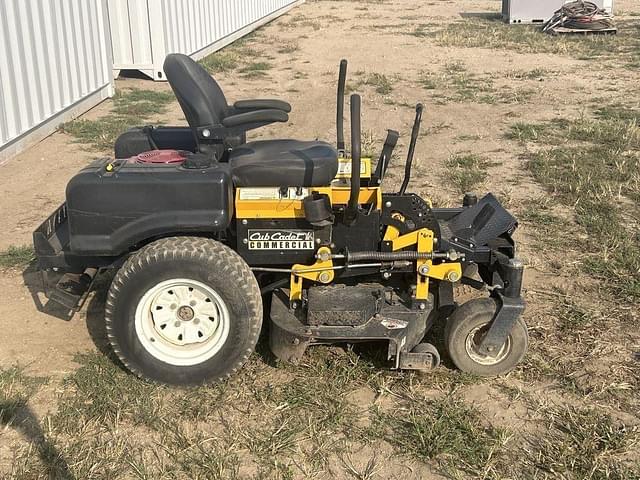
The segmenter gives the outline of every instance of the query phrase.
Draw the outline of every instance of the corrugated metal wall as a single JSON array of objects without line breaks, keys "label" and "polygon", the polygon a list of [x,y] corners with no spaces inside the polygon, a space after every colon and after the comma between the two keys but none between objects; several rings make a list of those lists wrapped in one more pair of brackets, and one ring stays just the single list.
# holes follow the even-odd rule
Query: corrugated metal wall
[{"label": "corrugated metal wall", "polygon": [[31,138],[30,144],[49,134],[79,102],[83,102],[84,111],[112,93],[112,69],[106,5],[106,0],[1,0],[0,5],[0,162],[20,147],[9,148],[12,144],[20,142],[25,134],[46,123],[46,128],[40,128],[37,136]]},{"label": "corrugated metal wall", "polygon": [[295,0],[198,0],[186,3],[176,0],[161,0],[164,22],[164,28],[166,33],[165,42],[166,52],[185,52],[194,53],[215,42],[247,26],[252,24],[273,13],[295,2]]},{"label": "corrugated metal wall", "polygon": [[128,68],[139,70],[153,69],[153,61],[151,43],[151,26],[149,19],[148,0],[108,0],[109,17],[111,32],[111,37],[115,68],[119,69]]},{"label": "corrugated metal wall", "polygon": [[184,53],[198,58],[221,48],[240,36],[256,28],[263,23],[283,13],[303,0],[109,0],[109,7],[115,70],[133,69],[142,71],[156,80],[163,79],[162,66],[165,56],[169,53]]},{"label": "corrugated metal wall", "polygon": [[175,52],[186,53],[198,58],[224,46],[304,0],[0,0],[0,164],[10,156],[49,135],[61,123],[77,116],[113,94],[113,70],[128,68],[142,70],[154,79],[163,79],[162,64],[167,53]]}]

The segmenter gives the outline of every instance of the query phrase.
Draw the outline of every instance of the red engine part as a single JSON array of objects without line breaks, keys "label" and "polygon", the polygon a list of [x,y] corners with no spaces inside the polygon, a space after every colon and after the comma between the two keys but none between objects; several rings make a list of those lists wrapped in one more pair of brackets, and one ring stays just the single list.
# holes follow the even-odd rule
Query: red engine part
[{"label": "red engine part", "polygon": [[154,150],[150,151],[144,152],[134,157],[137,163],[164,164],[182,164],[186,159],[186,154],[187,152],[175,150]]}]

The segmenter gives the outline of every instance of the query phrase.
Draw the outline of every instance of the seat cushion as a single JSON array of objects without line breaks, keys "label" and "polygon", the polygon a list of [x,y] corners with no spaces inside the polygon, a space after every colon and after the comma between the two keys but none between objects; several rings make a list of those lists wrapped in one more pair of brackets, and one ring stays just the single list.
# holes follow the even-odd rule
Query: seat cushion
[{"label": "seat cushion", "polygon": [[250,142],[233,148],[230,157],[230,163],[234,184],[241,187],[274,187],[278,186],[303,187],[327,186],[335,178],[338,168],[338,154],[334,147],[326,142],[314,141],[276,140]]}]

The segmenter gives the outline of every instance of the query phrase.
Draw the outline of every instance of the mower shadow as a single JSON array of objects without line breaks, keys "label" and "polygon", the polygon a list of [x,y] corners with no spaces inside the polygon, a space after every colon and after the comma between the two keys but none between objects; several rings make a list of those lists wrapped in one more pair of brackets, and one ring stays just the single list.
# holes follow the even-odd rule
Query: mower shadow
[{"label": "mower shadow", "polygon": [[72,480],[76,478],[71,471],[67,462],[64,457],[56,448],[52,442],[47,439],[36,416],[31,409],[23,399],[15,400],[10,399],[0,403],[0,427],[5,428],[11,427],[23,435],[28,442],[34,445],[40,458],[46,469],[48,478],[52,478],[64,480]]},{"label": "mower shadow", "polygon": [[106,271],[98,274],[93,285],[91,294],[86,306],[86,322],[87,330],[97,350],[107,358],[115,365],[125,373],[130,374],[129,370],[124,366],[112,349],[107,336],[104,315],[105,304],[108,290],[115,272]]},{"label": "mower shadow", "polygon": [[[104,322],[104,306],[106,298],[106,294],[110,279],[108,273],[100,273],[96,279],[92,289],[94,293],[90,295],[90,299],[86,305],[86,321],[88,331],[94,343],[100,352],[105,354],[112,355],[108,344]],[[32,262],[22,273],[24,283],[30,293],[38,311],[65,321],[69,321],[76,315],[80,315],[55,302],[49,300],[43,303],[42,299],[45,298],[46,290],[42,276],[37,270],[36,262]]]},{"label": "mower shadow", "polygon": [[[113,353],[107,339],[104,318],[104,308],[107,291],[113,275],[108,272],[100,272],[95,280],[89,299],[83,309],[86,309],[86,323],[88,332],[98,351],[108,357],[125,372],[125,368]],[[44,302],[46,290],[43,278],[37,268],[37,264],[33,260],[22,273],[24,283],[27,288],[38,311],[45,314],[68,322],[76,315],[81,316],[81,313],[74,312],[55,302],[48,300]]]},{"label": "mower shadow", "polygon": [[455,366],[448,356],[444,340],[444,329],[448,315],[452,312],[448,311],[435,312],[436,317],[435,318],[434,324],[425,336],[424,341],[430,343],[436,347],[441,357],[441,363],[439,368],[443,367],[449,370],[456,370]]}]

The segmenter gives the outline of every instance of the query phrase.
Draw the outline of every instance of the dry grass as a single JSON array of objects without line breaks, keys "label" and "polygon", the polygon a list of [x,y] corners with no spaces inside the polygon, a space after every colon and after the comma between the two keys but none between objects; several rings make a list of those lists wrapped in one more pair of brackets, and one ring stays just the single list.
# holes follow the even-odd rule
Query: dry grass
[{"label": "dry grass", "polygon": [[526,450],[529,456],[525,457],[529,471],[533,474],[542,472],[551,478],[623,480],[633,478],[638,473],[629,467],[626,455],[637,447],[640,439],[640,433],[636,427],[630,427],[613,420],[611,416],[596,409],[566,406],[545,408],[543,412],[547,434],[538,438],[532,437]]},{"label": "dry grass", "polygon": [[[517,233],[530,264],[526,283],[531,349],[523,365],[505,378],[483,379],[455,371],[445,355],[444,366],[426,376],[390,371],[379,345],[348,348],[312,348],[299,366],[275,362],[264,341],[239,375],[220,385],[184,390],[147,384],[125,372],[117,361],[98,352],[78,355],[76,369],[59,381],[34,378],[13,365],[0,368],[0,429],[15,435],[9,442],[13,457],[0,459],[0,472],[10,478],[268,479],[337,478],[373,479],[442,476],[446,478],[604,480],[640,478],[639,434],[640,372],[637,304],[640,295],[639,112],[622,90],[580,116],[563,113],[565,118],[541,122],[528,104],[539,80],[562,75],[547,68],[515,69],[492,74],[469,70],[468,64],[444,60],[431,74],[414,71],[412,80],[370,70],[351,73],[350,89],[363,89],[385,116],[395,106],[414,107],[393,99],[409,88],[419,101],[420,92],[447,106],[429,114],[428,133],[472,143],[474,151],[435,152],[439,164],[428,164],[421,172],[443,204],[452,204],[445,189],[437,190],[440,178],[457,194],[491,185],[516,189],[511,201],[523,228]],[[397,2],[370,0],[352,2],[362,19],[376,20],[375,35],[406,34],[417,37],[427,50],[433,46],[477,48],[476,55],[500,55],[500,49],[605,61],[597,65],[626,67],[638,61],[637,23],[625,22],[620,37],[552,39],[526,27],[513,29],[491,19],[430,23],[420,4],[397,20]],[[305,54],[303,38],[344,22],[339,16],[350,3],[324,0],[307,3],[325,7],[332,15],[290,14],[267,37],[260,31],[202,61],[209,71],[258,80],[274,73],[286,62],[296,83],[286,85],[290,91],[300,90],[313,73],[295,72],[290,59]],[[113,138],[126,127],[163,113],[170,98],[144,91],[122,91],[112,104],[112,114],[95,122],[80,120],[64,126],[65,131],[99,149],[111,148]],[[459,130],[455,104],[472,104],[487,113],[487,122],[500,118],[508,135]],[[508,163],[536,193],[523,197],[510,182],[493,174],[505,170],[492,161],[488,140],[504,142],[505,149],[514,152]],[[0,254],[0,267],[22,266],[33,257],[30,248],[16,247]],[[362,151],[375,157],[382,140],[367,130]],[[441,341],[442,325],[438,323],[429,341]],[[506,108],[518,113],[519,124],[505,115]]]},{"label": "dry grass", "polygon": [[464,472],[475,477],[481,474],[491,476],[498,474],[500,457],[506,452],[510,437],[510,433],[483,423],[480,413],[460,399],[448,396],[433,399],[410,396],[403,407],[379,412],[372,428],[387,441],[396,447],[400,454],[413,456],[425,462],[435,461],[440,469],[453,475]]},{"label": "dry grass", "polygon": [[521,86],[514,86],[503,84],[497,85],[492,75],[478,75],[467,71],[466,66],[461,62],[450,62],[444,65],[440,72],[423,72],[420,79],[420,83],[431,95],[435,102],[442,104],[450,102],[461,102],[466,103],[471,102],[485,104],[513,104],[526,103],[536,94],[535,84],[530,81],[539,79],[541,74],[539,70],[528,72],[521,72],[515,73],[521,75],[518,80],[529,80],[529,85],[525,87]]},{"label": "dry grass", "polygon": [[558,120],[549,124],[515,124],[512,130],[512,137],[525,141],[556,145],[550,148],[542,148],[531,155],[528,165],[535,178],[557,195],[566,205],[574,208],[576,221],[590,235],[584,243],[585,251],[589,252],[583,259],[583,268],[586,272],[602,280],[612,294],[621,299],[636,300],[640,298],[640,246],[637,227],[640,214],[637,203],[640,198],[640,128],[636,110],[602,109],[593,117],[585,117],[569,120]]},{"label": "dry grass", "polygon": [[597,35],[576,37],[566,36],[560,38],[542,34],[538,28],[530,26],[516,26],[504,24],[497,15],[493,18],[482,18],[468,19],[450,24],[443,28],[423,34],[432,38],[437,45],[450,47],[483,48],[495,50],[514,50],[521,53],[542,53],[568,56],[584,60],[614,60],[619,65],[634,68],[640,57],[638,34],[640,23],[636,20],[618,21],[619,33],[613,36],[601,36]]},{"label": "dry grass", "polygon": [[[633,355],[619,340],[638,327],[636,307],[640,294],[640,245],[637,226],[640,213],[638,206],[640,163],[640,138],[637,110],[612,105],[574,119],[560,119],[545,123],[520,123],[513,125],[508,136],[528,145],[528,167],[532,174],[553,196],[532,202],[522,210],[520,217],[537,232],[536,246],[547,251],[550,258],[560,258],[557,271],[578,277],[585,275],[581,294],[560,289],[545,294],[548,311],[539,316],[539,341],[529,357],[523,372],[529,378],[545,378],[555,383],[558,388],[571,394],[612,405],[625,411],[637,411],[640,388],[640,371]],[[596,351],[600,365],[585,366],[585,358],[590,358]],[[614,469],[610,476],[595,475],[587,478],[625,478]],[[569,351],[564,345],[568,340],[572,346]]]}]

